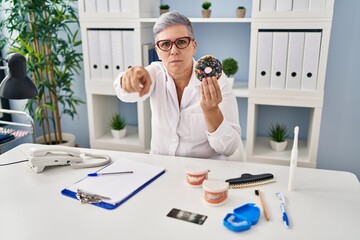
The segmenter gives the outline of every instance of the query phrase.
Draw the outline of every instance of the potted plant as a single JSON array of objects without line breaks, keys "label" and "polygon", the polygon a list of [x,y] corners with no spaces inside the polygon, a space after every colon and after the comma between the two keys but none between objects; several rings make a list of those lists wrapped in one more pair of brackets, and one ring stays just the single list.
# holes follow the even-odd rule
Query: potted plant
[{"label": "potted plant", "polygon": [[160,15],[165,13],[169,11],[170,7],[168,4],[161,4],[159,8],[160,8]]},{"label": "potted plant", "polygon": [[63,137],[61,122],[61,117],[67,115],[73,118],[77,113],[76,106],[84,102],[76,97],[71,84],[76,80],[75,76],[81,68],[82,58],[82,54],[78,48],[81,44],[79,33],[79,25],[77,9],[75,0],[52,0],[30,1],[23,0],[19,1],[5,0],[0,0],[0,11],[7,15],[0,20],[0,29],[6,29],[7,35],[2,37],[2,41],[0,47],[9,46],[8,51],[19,53],[26,57],[29,75],[36,85],[38,89],[39,95],[28,101],[25,107],[29,113],[40,126],[42,133],[41,142],[48,144],[60,144],[66,141]]},{"label": "potted plant", "polygon": [[225,59],[222,62],[223,71],[228,78],[230,82],[230,85],[233,86],[234,82],[234,75],[237,73],[238,69],[238,62],[234,59],[230,57]]},{"label": "potted plant", "polygon": [[236,16],[239,18],[244,18],[246,13],[246,8],[243,6],[239,6],[238,8],[237,6],[236,12]]},{"label": "potted plant", "polygon": [[287,140],[285,139],[289,136],[287,127],[285,124],[281,124],[277,123],[275,125],[271,125],[269,132],[269,135],[271,139],[270,142],[270,144],[273,150],[278,151],[282,151],[286,148],[287,144]]},{"label": "potted plant", "polygon": [[111,117],[110,122],[111,132],[113,137],[117,139],[123,138],[126,134],[126,121],[125,117],[120,115],[119,113],[116,113]]},{"label": "potted plant", "polygon": [[202,4],[202,14],[203,18],[209,18],[211,16],[211,12],[210,8],[212,4],[210,4],[212,3],[208,1],[204,1]]}]

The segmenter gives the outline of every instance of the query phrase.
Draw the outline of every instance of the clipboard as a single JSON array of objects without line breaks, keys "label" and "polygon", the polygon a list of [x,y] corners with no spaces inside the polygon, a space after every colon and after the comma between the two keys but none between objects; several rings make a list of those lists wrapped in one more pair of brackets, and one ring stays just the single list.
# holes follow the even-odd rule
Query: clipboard
[{"label": "clipboard", "polygon": [[138,162],[123,158],[120,158],[97,172],[98,173],[106,173],[128,171],[133,171],[133,173],[125,174],[115,174],[103,175],[95,177],[86,177],[62,190],[60,194],[79,200],[86,199],[91,201],[85,202],[96,206],[111,210],[116,208],[125,202],[143,189],[163,174],[165,173],[165,168],[144,163]]}]

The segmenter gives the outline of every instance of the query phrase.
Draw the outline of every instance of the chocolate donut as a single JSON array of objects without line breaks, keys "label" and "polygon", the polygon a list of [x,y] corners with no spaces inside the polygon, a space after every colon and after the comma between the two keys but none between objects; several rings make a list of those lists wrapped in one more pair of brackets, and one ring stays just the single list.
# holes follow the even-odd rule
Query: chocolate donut
[{"label": "chocolate donut", "polygon": [[200,58],[195,65],[195,74],[197,78],[198,78],[201,82],[203,78],[215,76],[218,80],[221,77],[222,73],[222,66],[220,61],[213,56],[209,55],[207,55]]}]

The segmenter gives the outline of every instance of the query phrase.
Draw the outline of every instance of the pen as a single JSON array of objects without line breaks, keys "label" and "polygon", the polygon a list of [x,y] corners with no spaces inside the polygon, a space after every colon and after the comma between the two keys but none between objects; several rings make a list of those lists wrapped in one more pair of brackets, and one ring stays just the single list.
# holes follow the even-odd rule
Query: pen
[{"label": "pen", "polygon": [[133,173],[133,171],[123,171],[121,172],[115,172],[99,173],[98,172],[90,173],[87,175],[90,177],[94,177],[98,176],[107,175],[120,174]]}]

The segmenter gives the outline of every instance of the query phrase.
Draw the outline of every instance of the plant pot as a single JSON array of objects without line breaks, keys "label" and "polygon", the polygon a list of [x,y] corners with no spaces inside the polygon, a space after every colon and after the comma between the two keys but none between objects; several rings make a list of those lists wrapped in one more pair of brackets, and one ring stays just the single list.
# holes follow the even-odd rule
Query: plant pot
[{"label": "plant pot", "polygon": [[[63,143],[60,144],[56,144],[59,145],[73,147],[75,147],[76,143],[76,139],[75,135],[68,133],[62,133]],[[36,143],[41,144],[45,144],[45,142],[43,136],[41,136],[36,139]],[[51,132],[51,137],[54,141],[55,138],[55,135],[52,133]]]},{"label": "plant pot", "polygon": [[207,9],[208,10],[202,9],[202,17],[205,18],[210,18],[211,14],[211,10]]},{"label": "plant pot", "polygon": [[112,136],[116,139],[120,139],[125,137],[126,135],[126,128],[119,130],[111,129]]},{"label": "plant pot", "polygon": [[234,83],[234,79],[235,80],[233,76],[229,76],[228,79],[231,87],[233,87]]},{"label": "plant pot", "polygon": [[239,18],[244,18],[246,13],[246,9],[236,9],[236,16]]},{"label": "plant pot", "polygon": [[165,9],[160,9],[160,15],[164,14],[165,13],[169,12],[169,10]]},{"label": "plant pot", "polygon": [[275,151],[280,152],[280,151],[284,151],[286,147],[288,142],[286,141],[280,142],[276,142],[272,140],[270,140],[270,144],[272,149]]}]

